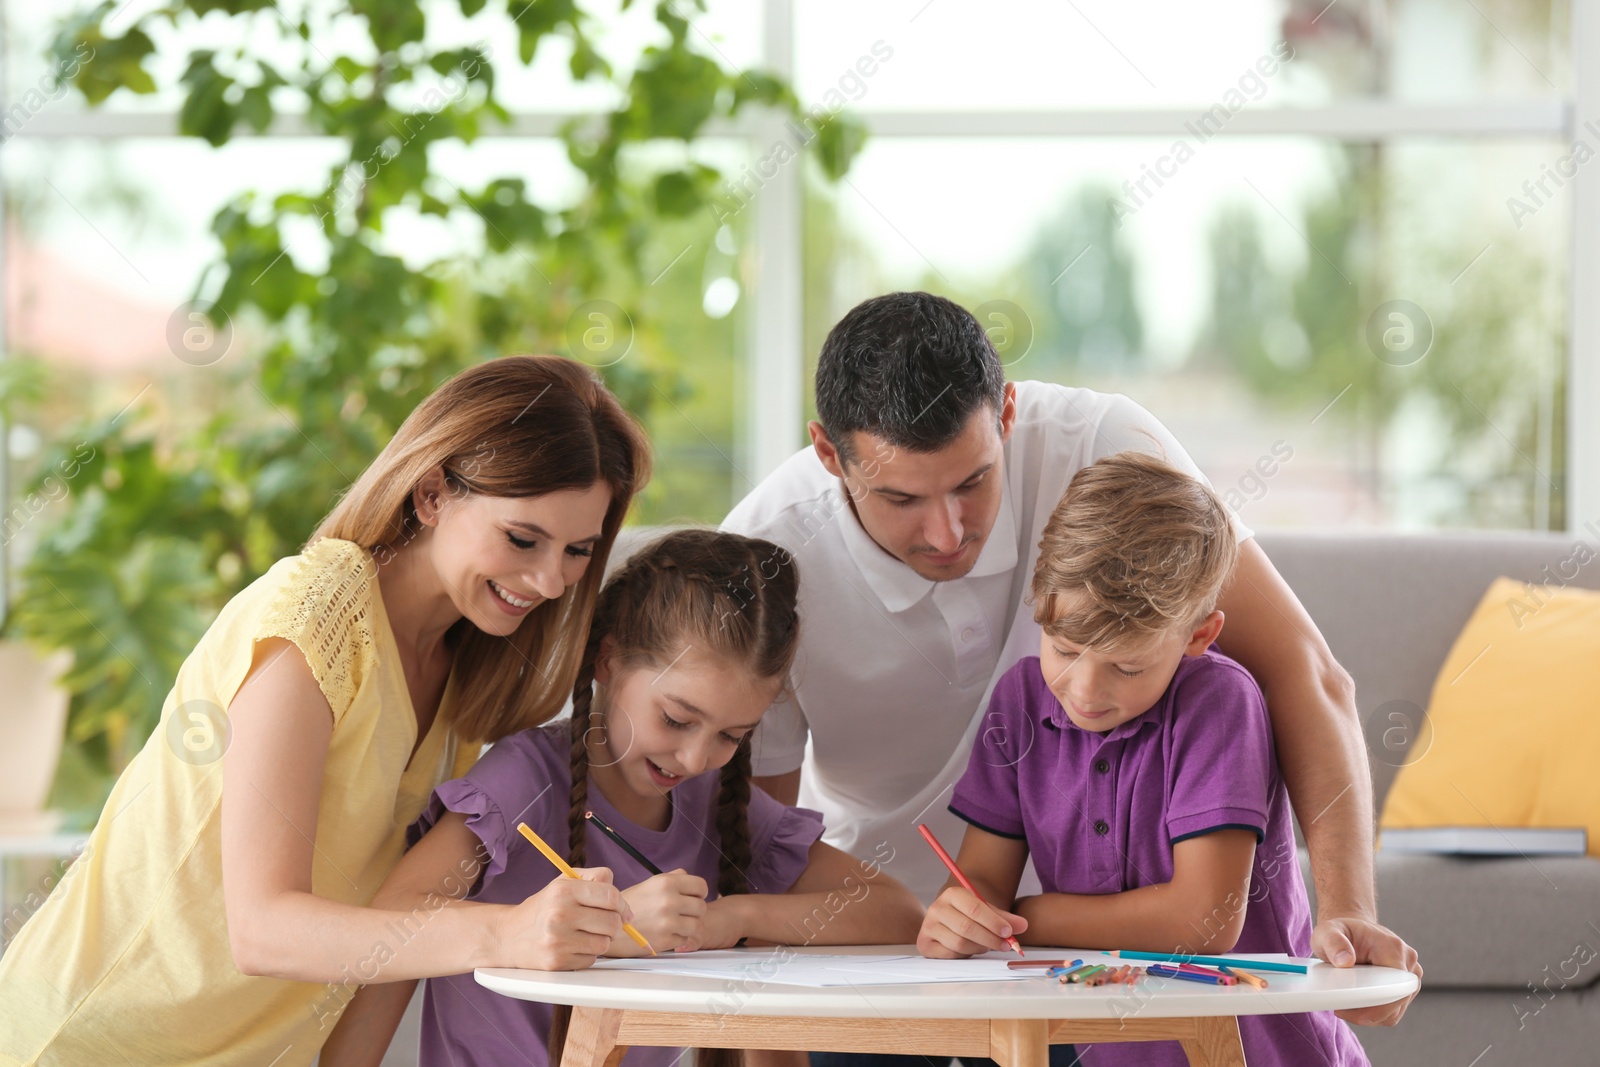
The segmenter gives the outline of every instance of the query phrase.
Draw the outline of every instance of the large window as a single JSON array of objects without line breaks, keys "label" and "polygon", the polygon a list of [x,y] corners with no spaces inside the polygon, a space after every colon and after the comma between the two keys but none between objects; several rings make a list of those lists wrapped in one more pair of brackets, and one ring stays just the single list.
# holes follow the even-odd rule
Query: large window
[{"label": "large window", "polygon": [[826,308],[805,343],[814,354],[828,322],[864,296],[889,288],[926,287],[978,310],[1005,355],[1009,375],[1127,393],[1159,415],[1254,525],[1330,525],[1544,527],[1563,524],[1562,424],[1569,217],[1564,202],[1551,203],[1519,229],[1504,211],[1504,194],[1564,150],[1554,138],[1455,140],[1412,138],[1363,143],[1280,137],[1208,142],[1179,164],[1169,139],[909,137],[874,141],[841,191],[815,209],[808,224],[827,233]]},{"label": "large window", "polygon": [[[808,293],[805,352],[812,361],[829,324],[860,298],[889,288],[926,287],[978,309],[1007,351],[1008,374],[1127,393],[1158,414],[1253,525],[1564,528],[1599,505],[1567,412],[1579,411],[1593,358],[1572,330],[1575,259],[1589,243],[1570,198],[1580,166],[1600,145],[1571,106],[1573,38],[1565,5],[1408,2],[1348,5],[1320,3],[989,5],[982,20],[937,3],[897,5],[894,15],[852,20],[846,3],[796,5],[797,78],[813,97],[843,85],[876,135],[846,183],[830,194],[815,188],[806,205]],[[849,76],[855,59],[874,48],[891,54],[868,79]]]},{"label": "large window", "polygon": [[[660,470],[641,519],[713,521],[804,438],[813,362],[826,330],[857,300],[896,287],[942,291],[983,315],[1012,375],[1125,392],[1164,420],[1253,525],[1570,528],[1600,510],[1600,431],[1568,414],[1600,407],[1596,312],[1571,297],[1596,278],[1594,178],[1582,165],[1600,149],[1600,108],[1574,62],[1587,32],[1561,3],[1402,1],[1378,3],[993,2],[981,10],[936,0],[864,6],[839,0],[716,3],[693,19],[701,42],[734,65],[761,64],[791,75],[804,102],[857,112],[872,136],[844,182],[832,185],[797,167],[760,186],[731,226],[703,219],[650,237],[640,255],[663,266],[659,326],[637,342],[671,358],[676,386],[645,399]],[[53,101],[28,113],[0,149],[5,206],[5,346],[69,366],[82,388],[7,436],[13,464],[25,463],[43,435],[92,409],[109,416],[149,386],[174,427],[228,412],[269,419],[272,413],[174,374],[167,320],[217,254],[209,219],[235,193],[306,187],[327,169],[334,148],[287,123],[219,150],[173,135],[174,97],[118,97],[100,114]],[[549,134],[599,101],[569,88],[558,47],[501,86],[518,122],[438,161],[450,174],[521,173],[549,204],[576,194],[578,177]],[[5,94],[14,105],[48,72],[39,58],[57,14],[46,5],[7,4]],[[417,220],[390,235],[401,255],[470,246],[477,236]],[[750,122],[703,146],[726,160],[757,158],[773,131]],[[622,56],[651,28],[636,8],[599,17]],[[429,30],[443,38],[465,32],[443,4]]]}]

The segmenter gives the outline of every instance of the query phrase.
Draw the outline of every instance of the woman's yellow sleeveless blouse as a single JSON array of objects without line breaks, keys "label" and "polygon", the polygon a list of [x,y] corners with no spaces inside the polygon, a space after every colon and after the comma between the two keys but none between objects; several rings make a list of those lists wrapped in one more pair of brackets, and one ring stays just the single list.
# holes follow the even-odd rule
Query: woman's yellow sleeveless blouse
[{"label": "woman's yellow sleeveless blouse", "polygon": [[415,753],[416,721],[370,552],[351,542],[324,538],[302,555],[282,560],[229,602],[183,664],[163,707],[162,722],[117,782],[85,850],[0,959],[0,1062],[48,1065],[310,1065],[362,976],[329,985],[244,976],[233,963],[222,891],[220,817],[224,767],[220,743],[209,747],[207,708],[227,708],[249,670],[256,641],[279,636],[301,650],[332,709],[333,725],[315,836],[313,892],[355,906],[368,904],[403,852],[405,829],[421,811],[436,784],[467,772],[480,746],[461,744],[443,725],[456,680],[452,676],[432,728]]}]

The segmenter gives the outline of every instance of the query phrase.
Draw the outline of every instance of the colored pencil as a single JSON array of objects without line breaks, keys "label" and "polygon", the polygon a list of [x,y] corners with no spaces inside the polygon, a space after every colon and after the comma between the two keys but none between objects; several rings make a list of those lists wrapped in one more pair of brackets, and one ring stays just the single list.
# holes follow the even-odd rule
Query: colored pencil
[{"label": "colored pencil", "polygon": [[1224,985],[1237,985],[1237,979],[1227,975],[1211,975],[1182,970],[1175,967],[1169,967],[1158,964],[1154,964],[1147,969],[1147,973],[1158,977],[1178,979],[1209,984]]},{"label": "colored pencil", "polygon": [[1087,967],[1073,975],[1069,976],[1068,981],[1077,984],[1082,984],[1099,973],[1107,969],[1105,965],[1093,965]]},{"label": "colored pencil", "polygon": [[1308,967],[1302,964],[1220,956],[1209,956],[1122,950],[1114,950],[1107,954],[1131,960],[1153,961],[1163,963],[1192,963],[1216,966],[1237,964],[1249,967],[1253,971],[1275,971],[1302,974],[1308,973]]},{"label": "colored pencil", "polygon": [[1221,966],[1220,970],[1225,973],[1236,977],[1247,984],[1259,989],[1264,989],[1269,986],[1266,980],[1249,972],[1229,966]]},{"label": "colored pencil", "polygon": [[1069,969],[1058,975],[1058,980],[1060,984],[1068,984],[1076,981],[1075,976],[1087,969],[1089,965],[1080,964]]},{"label": "colored pencil", "polygon": [[633,858],[652,875],[660,875],[664,872],[651,861],[593,811],[585,811],[585,818]]},{"label": "colored pencil", "polygon": [[1202,966],[1190,963],[1182,963],[1175,965],[1180,969],[1193,973],[1197,973],[1212,976],[1222,976],[1225,972],[1219,969]]},{"label": "colored pencil", "polygon": [[[934,850],[940,859],[960,884],[987,906],[991,907],[960,869],[925,824],[919,823],[918,830]],[[1014,935],[1005,938],[1008,945],[1021,956],[1026,956]]]},{"label": "colored pencil", "polygon": [[1012,971],[1024,971],[1035,966],[1043,966],[1047,975],[1051,971],[1068,971],[1083,962],[1083,960],[1041,960],[1036,963],[1031,960],[1012,960],[1005,966]]},{"label": "colored pencil", "polygon": [[[534,831],[523,822],[519,822],[517,828],[522,835],[539,849],[545,856],[564,876],[577,880],[582,880],[575,870]],[[636,943],[645,948],[653,955],[658,955],[646,938],[630,923],[623,922],[623,929]]]}]

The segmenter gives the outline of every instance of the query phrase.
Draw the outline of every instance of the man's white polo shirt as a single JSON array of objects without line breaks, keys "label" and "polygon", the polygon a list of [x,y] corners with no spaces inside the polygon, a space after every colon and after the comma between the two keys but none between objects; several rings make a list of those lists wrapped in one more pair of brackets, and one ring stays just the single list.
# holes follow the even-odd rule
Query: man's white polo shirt
[{"label": "man's white polo shirt", "polygon": [[[965,826],[945,809],[951,792],[963,772],[995,682],[1021,658],[1039,654],[1040,630],[1025,602],[1045,522],[1078,469],[1124,449],[1151,452],[1203,479],[1185,450],[1151,414],[1125,396],[1026,380],[1016,383],[1017,420],[1004,454],[1001,504],[994,526],[972,570],[960,580],[932,583],[879,547],[859,524],[840,481],[827,472],[810,447],[793,455],[733,509],[722,528],[773,541],[792,552],[800,571],[801,645],[792,676],[791,698],[769,709],[753,739],[754,774],[771,776],[803,767],[800,803],[824,813],[828,842],[863,859],[875,859],[929,903],[948,875],[914,828],[927,822],[954,855]],[[1233,517],[1240,541],[1252,533]]]}]

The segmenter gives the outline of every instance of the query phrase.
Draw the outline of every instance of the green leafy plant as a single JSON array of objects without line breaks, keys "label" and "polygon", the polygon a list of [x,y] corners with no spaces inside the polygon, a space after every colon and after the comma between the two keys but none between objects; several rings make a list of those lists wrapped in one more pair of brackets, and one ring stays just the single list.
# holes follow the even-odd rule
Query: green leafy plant
[{"label": "green leafy plant", "polygon": [[[182,332],[184,375],[211,374],[203,421],[141,418],[152,401],[55,444],[60,457],[94,452],[76,474],[64,515],[44,532],[20,574],[20,595],[6,627],[47,647],[72,648],[70,744],[55,802],[92,817],[110,781],[154,728],[177,667],[223,602],[282,556],[296,552],[317,521],[421,398],[459,368],[512,351],[555,351],[582,357],[583,310],[599,299],[634,353],[624,360],[593,360],[625,404],[642,417],[683,400],[694,379],[662,333],[686,300],[699,312],[699,280],[656,285],[672,247],[708,245],[733,221],[715,206],[724,171],[700,145],[708,125],[756,108],[777,109],[811,126],[810,154],[830,180],[845,173],[864,136],[849,116],[806,117],[786,84],[764,71],[732,69],[702,48],[691,0],[655,5],[656,37],[623,74],[603,51],[595,21],[572,0],[458,1],[467,25],[515,38],[516,56],[496,55],[487,44],[434,46],[428,33],[431,8],[413,0],[363,0],[290,12],[269,0],[173,0],[113,29],[110,1],[63,21],[52,49],[58,59],[93,49],[71,83],[91,106],[115,95],[181,88],[180,131],[222,149],[244,129],[264,133],[287,112],[343,148],[321,187],[268,198],[247,192],[221,208],[211,223],[221,254],[200,279]],[[498,73],[564,49],[572,81],[611,88],[616,106],[565,124],[558,137],[582,180],[578,196],[556,205],[516,175],[458,186],[434,165],[437,145],[473,143],[487,127],[513,118],[497,94]],[[414,265],[386,243],[386,221],[433,218],[478,235],[465,252]],[[174,86],[159,84],[159,41],[188,39],[203,20],[208,42],[231,30],[239,43],[188,50]],[[732,325],[700,319],[703,343],[732,350]],[[215,363],[240,343],[233,331],[251,334],[250,364]],[[675,502],[654,500],[662,516]]]}]

